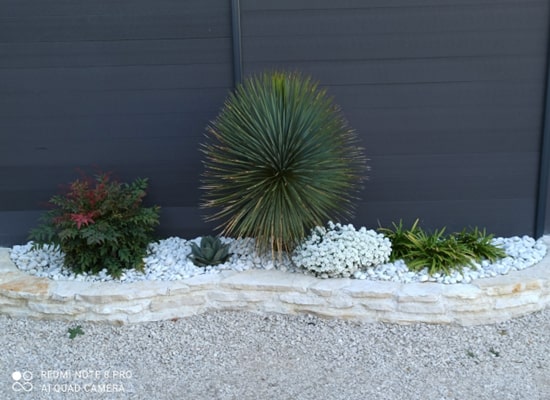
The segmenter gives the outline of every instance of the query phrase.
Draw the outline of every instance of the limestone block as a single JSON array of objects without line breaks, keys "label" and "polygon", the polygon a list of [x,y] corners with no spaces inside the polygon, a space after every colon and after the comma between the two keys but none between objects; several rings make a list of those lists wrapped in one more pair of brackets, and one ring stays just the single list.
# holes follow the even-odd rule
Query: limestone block
[{"label": "limestone block", "polygon": [[51,299],[55,301],[71,301],[76,300],[77,294],[86,292],[94,290],[94,286],[97,286],[97,283],[76,281],[51,281]]},{"label": "limestone block", "polygon": [[541,294],[539,301],[539,305],[540,304],[545,307],[550,305],[550,291],[542,291]]},{"label": "limestone block", "polygon": [[[48,298],[50,291],[50,280],[45,278],[40,278],[20,273],[7,273],[4,276],[5,280],[0,284],[0,295],[2,295],[15,298],[44,299]],[[10,274],[10,277],[6,277],[6,275]]]},{"label": "limestone block", "polygon": [[489,298],[485,297],[481,297],[481,298],[469,300],[461,300],[449,301],[447,304],[447,308],[449,312],[464,313],[472,313],[489,312],[494,309],[494,299]]},{"label": "limestone block", "polygon": [[239,291],[227,291],[213,290],[206,294],[209,302],[213,301],[216,302],[237,302],[245,300],[244,295],[245,292]]},{"label": "limestone block", "polygon": [[540,280],[536,279],[528,279],[520,281],[514,279],[510,279],[507,275],[507,279],[503,279],[499,282],[490,285],[486,282],[478,281],[476,283],[480,288],[484,289],[488,296],[500,296],[514,294],[519,294],[526,291],[539,290],[544,287],[544,282]]},{"label": "limestone block", "polygon": [[[523,280],[524,286],[524,290],[527,291],[532,291],[536,290],[536,291],[540,290],[544,288],[546,283],[544,279],[535,279],[532,277],[526,277],[524,281]],[[546,280],[550,280],[550,275],[546,275]]]},{"label": "limestone block", "polygon": [[392,312],[397,309],[397,305],[396,301],[392,298],[384,299],[378,299],[361,299],[360,303],[366,311],[377,311]]},{"label": "limestone block", "polygon": [[342,279],[321,279],[316,283],[308,289],[313,293],[325,297],[329,297],[339,293],[350,285],[350,279],[340,278]]},{"label": "limestone block", "polygon": [[403,285],[397,297],[399,303],[413,302],[436,303],[441,301],[441,296],[445,289],[445,285],[441,284],[428,282],[429,283],[412,283]]},{"label": "limestone block", "polygon": [[540,293],[536,292],[532,292],[530,293],[525,293],[521,295],[517,294],[514,295],[502,296],[495,299],[495,310],[505,309],[509,309],[529,304],[538,304],[540,299]]},{"label": "limestone block", "polygon": [[543,260],[538,264],[521,271],[515,272],[514,271],[513,276],[516,280],[533,279],[538,279],[543,281],[547,283],[549,282],[550,260],[550,251]]},{"label": "limestone block", "polygon": [[90,310],[95,313],[104,315],[111,314],[134,314],[142,312],[148,309],[151,304],[151,299],[140,299],[138,300],[129,301],[125,302],[118,302],[107,304],[95,304],[90,307]]},{"label": "limestone block", "polygon": [[441,295],[445,298],[447,298],[451,301],[470,300],[480,299],[483,295],[483,291],[479,288],[473,285],[469,284],[456,284],[452,285],[448,285],[441,291]]},{"label": "limestone block", "polygon": [[88,307],[82,304],[78,304],[74,302],[53,302],[55,301],[44,302],[28,301],[28,308],[39,313],[43,314],[47,314],[64,315],[69,317],[77,315],[86,312]]},{"label": "limestone block", "polygon": [[134,299],[150,298],[157,296],[164,296],[168,294],[171,287],[172,287],[173,283],[169,281],[138,281],[140,282],[126,283],[119,283],[120,287],[118,289],[118,293],[123,294],[127,294],[129,298]]},{"label": "limestone block", "polygon": [[318,279],[307,275],[286,273],[282,271],[274,270],[248,270],[228,277],[223,279],[221,283],[221,287],[242,290],[258,290],[265,291],[286,292],[291,291],[305,293],[309,287],[317,283]]},{"label": "limestone block", "polygon": [[530,304],[519,305],[521,306],[507,308],[506,311],[510,316],[512,318],[518,317],[538,311],[542,310],[544,308],[541,304],[535,303],[528,303]]},{"label": "limestone block", "polygon": [[97,304],[106,304],[143,298],[147,298],[157,296],[163,296],[168,294],[169,282],[155,281],[150,282],[138,282],[125,284],[117,282],[105,282],[92,284],[87,286],[85,284],[76,295],[76,300]]},{"label": "limestone block", "polygon": [[0,273],[0,284],[4,284],[5,283],[23,278],[26,274],[24,274],[20,271],[18,270],[11,270],[4,272]]},{"label": "limestone block", "polygon": [[280,302],[298,305],[322,305],[326,304],[326,300],[323,298],[312,294],[296,293],[291,292],[287,293],[283,293],[279,296]]},{"label": "limestone block", "polygon": [[397,308],[399,312],[407,313],[422,314],[443,314],[446,312],[446,308],[443,302],[437,302],[435,303],[419,301],[410,301],[412,302],[399,303]]},{"label": "limestone block", "polygon": [[266,313],[289,314],[296,313],[292,310],[295,305],[288,303],[281,303],[278,299],[272,298],[267,300],[260,303],[255,303],[255,311],[260,312]]},{"label": "limestone block", "polygon": [[396,293],[398,293],[403,285],[399,283],[362,280],[350,280],[349,285],[342,289],[342,291],[355,298],[369,298],[378,299],[393,298]]},{"label": "limestone block", "polygon": [[5,314],[14,317],[28,318],[43,319],[48,318],[51,316],[32,310],[26,305],[22,307],[18,305],[6,305],[2,306],[1,310],[2,314]]},{"label": "limestone block", "polygon": [[328,304],[330,308],[339,309],[345,309],[352,308],[355,304],[354,300],[350,297],[346,295],[342,294],[337,294],[335,293],[334,295],[328,298],[327,297]]},{"label": "limestone block", "polygon": [[245,301],[251,303],[256,303],[265,301],[276,298],[276,294],[272,292],[248,291],[241,291],[235,290],[233,291],[225,289],[227,290],[214,290],[210,291],[207,295],[208,301],[225,303],[232,302],[238,302]]},{"label": "limestone block", "polygon": [[0,275],[10,272],[16,272],[18,269],[14,265],[10,264],[12,262],[4,262],[0,260]]},{"label": "limestone block", "polygon": [[175,309],[185,307],[196,307],[204,305],[207,303],[206,294],[200,293],[194,293],[190,295],[188,294],[173,296],[156,297],[152,299],[151,298],[150,309],[151,312],[156,312],[167,309]]},{"label": "limestone block", "polygon": [[4,296],[0,296],[0,313],[2,313],[6,306],[7,307],[12,306],[24,308],[28,305],[27,304],[28,300],[23,298],[16,298]]},{"label": "limestone block", "polygon": [[[220,274],[202,274],[204,275],[199,275],[186,279],[182,281],[189,289],[190,291],[199,290],[211,289],[217,287],[223,278]],[[182,292],[186,289],[182,286],[176,285],[176,291]]]},{"label": "limestone block", "polygon": [[181,294],[188,293],[191,291],[190,287],[183,281],[172,281],[168,287],[167,295],[177,295]]}]

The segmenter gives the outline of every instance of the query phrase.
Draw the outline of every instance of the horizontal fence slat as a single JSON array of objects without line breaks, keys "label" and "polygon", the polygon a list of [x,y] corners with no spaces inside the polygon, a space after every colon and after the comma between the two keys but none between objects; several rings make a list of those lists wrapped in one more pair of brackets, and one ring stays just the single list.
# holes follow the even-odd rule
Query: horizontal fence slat
[{"label": "horizontal fence slat", "polygon": [[23,43],[0,43],[0,69],[5,68],[33,69],[46,68],[72,68],[122,66],[151,65],[174,65],[217,64],[229,60],[231,55],[231,41],[229,37],[218,38],[162,39],[151,40],[119,41],[55,42]]},{"label": "horizontal fence slat", "polygon": [[230,25],[227,16],[213,14],[206,12],[201,15],[190,12],[183,14],[120,16],[101,15],[95,16],[55,17],[0,18],[0,42],[18,43],[23,42],[59,42],[92,41],[171,39],[226,37],[230,37]]},{"label": "horizontal fence slat", "polygon": [[232,86],[232,79],[226,64],[189,65],[166,65],[144,66],[107,67],[32,69],[9,69],[0,70],[0,96],[10,98],[14,95],[26,95],[30,96],[50,93],[55,96],[71,93],[101,92],[106,91],[113,92],[125,90],[130,91],[147,90],[151,91],[193,89],[189,91],[200,96],[202,88],[207,92],[217,88],[226,88]]},{"label": "horizontal fence slat", "polygon": [[412,84],[419,83],[466,82],[521,82],[544,79],[545,73],[545,54],[528,57],[474,57],[422,59],[380,60],[339,62],[335,61],[299,62],[287,61],[275,62],[246,62],[245,75],[255,74],[268,70],[280,69],[292,71],[296,70],[311,76],[316,80],[327,86],[336,85]]},{"label": "horizontal fence slat", "polygon": [[337,1],[331,0],[280,0],[276,1],[268,0],[241,0],[242,8],[249,11],[300,10],[315,10],[352,9],[403,8],[449,7],[466,6],[478,6],[482,5],[491,6],[501,6],[510,5],[519,6],[544,4],[545,0],[341,0]]},{"label": "horizontal fence slat", "polygon": [[475,31],[510,31],[530,29],[546,30],[547,6],[546,2],[519,2],[499,4],[482,4],[472,3],[463,5],[447,6],[411,7],[351,8],[342,7],[330,9],[310,9],[288,10],[249,11],[243,5],[243,36],[282,36],[291,37],[305,35],[337,36],[342,35],[367,35],[389,33],[433,33]]},{"label": "horizontal fence slat", "polygon": [[286,60],[293,61],[340,61],[403,59],[475,57],[531,56],[540,54],[545,49],[546,42],[538,30],[531,29],[523,31],[457,32],[403,34],[393,33],[374,35],[347,35],[343,36],[321,35],[308,35],[298,36],[289,41],[285,36],[258,37],[254,35],[243,40],[244,50],[250,55],[246,58],[251,62],[266,61],[278,62]]}]

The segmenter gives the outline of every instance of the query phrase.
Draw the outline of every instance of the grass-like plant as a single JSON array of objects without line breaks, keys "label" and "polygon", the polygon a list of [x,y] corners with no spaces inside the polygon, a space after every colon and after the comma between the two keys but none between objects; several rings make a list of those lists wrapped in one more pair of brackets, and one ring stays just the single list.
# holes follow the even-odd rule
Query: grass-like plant
[{"label": "grass-like plant", "polygon": [[475,228],[468,230],[464,228],[461,232],[455,233],[457,240],[471,250],[474,256],[474,259],[479,262],[484,259],[494,262],[501,258],[507,257],[503,249],[492,244],[493,235],[488,235],[485,229],[479,231],[478,227],[473,227]]},{"label": "grass-like plant", "polygon": [[349,217],[366,171],[366,161],[356,135],[326,92],[308,77],[296,73],[274,72],[251,77],[230,94],[217,118],[207,129],[207,139],[202,148],[205,155],[205,171],[203,177],[203,207],[210,210],[207,220],[221,221],[220,225],[223,235],[254,238],[258,250],[275,252],[290,251],[305,237],[311,228],[324,225],[326,221]]},{"label": "grass-like plant", "polygon": [[460,242],[453,236],[444,236],[445,228],[427,234],[423,229],[417,229],[413,232],[407,232],[406,236],[410,243],[407,253],[404,258],[409,269],[415,271],[419,271],[427,267],[429,274],[442,273],[447,275],[451,273],[455,270],[460,270],[465,266],[469,266],[473,265],[474,254],[467,246]]},{"label": "grass-like plant", "polygon": [[405,228],[401,219],[398,224],[392,222],[393,229],[380,227],[378,231],[386,236],[390,240],[392,247],[392,251],[390,257],[390,261],[393,262],[397,260],[406,258],[412,246],[409,236],[411,234],[415,234],[418,228],[419,219],[416,219],[410,228]]},{"label": "grass-like plant", "polygon": [[98,273],[104,268],[112,277],[119,277],[125,269],[141,269],[143,265],[143,258],[146,254],[147,246],[152,239],[152,234],[159,221],[159,207],[142,207],[142,201],[146,193],[147,179],[138,179],[131,184],[116,182],[106,173],[97,175],[94,179],[86,176],[71,183],[66,193],[52,197],[50,202],[54,207],[41,217],[42,224],[31,231],[30,237],[37,247],[52,243],[65,254],[64,264],[75,273]]},{"label": "grass-like plant", "polygon": [[460,270],[466,266],[474,266],[476,262],[486,259],[492,262],[506,256],[505,250],[492,244],[493,236],[487,234],[485,230],[481,230],[476,227],[470,230],[464,229],[460,232],[446,235],[444,228],[431,232],[427,232],[418,226],[418,218],[410,228],[405,228],[401,220],[398,224],[393,223],[393,228],[379,228],[379,232],[383,233],[392,243],[392,253],[390,257],[391,262],[402,258],[410,270],[417,271],[427,268],[429,274],[439,273],[448,275],[455,270]]}]

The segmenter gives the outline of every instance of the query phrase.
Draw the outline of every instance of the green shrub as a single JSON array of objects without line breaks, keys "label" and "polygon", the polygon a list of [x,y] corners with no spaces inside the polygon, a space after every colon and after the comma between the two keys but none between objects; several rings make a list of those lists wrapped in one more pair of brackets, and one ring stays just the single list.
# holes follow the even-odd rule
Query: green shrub
[{"label": "green shrub", "polygon": [[53,196],[49,202],[55,207],[43,215],[39,227],[31,231],[30,238],[38,246],[53,244],[65,254],[65,265],[75,273],[97,273],[105,268],[112,277],[119,277],[125,269],[137,268],[139,271],[143,266],[143,258],[146,254],[147,246],[152,239],[152,234],[159,221],[159,207],[142,208],[142,200],[146,193],[147,179],[138,179],[131,184],[121,183],[110,179],[109,174],[100,174],[94,179],[88,177],[72,182],[66,194]]},{"label": "green shrub", "polygon": [[402,258],[410,270],[417,271],[427,268],[429,274],[441,273],[447,275],[456,270],[460,270],[465,266],[473,267],[476,262],[486,259],[492,262],[506,256],[505,251],[491,243],[493,236],[487,234],[485,230],[481,231],[477,227],[470,230],[465,229],[460,232],[445,236],[445,228],[428,233],[418,226],[418,218],[409,229],[404,228],[401,220],[398,224],[393,223],[393,228],[379,228],[379,232],[383,233],[392,243],[392,253],[390,257],[391,262]]},{"label": "green shrub", "polygon": [[485,229],[482,231],[476,227],[470,230],[464,229],[460,232],[455,234],[458,241],[466,246],[473,254],[475,260],[479,262],[484,259],[494,262],[501,258],[507,257],[503,249],[492,244],[493,235],[488,235]]},{"label": "green shrub", "polygon": [[220,221],[223,235],[254,238],[258,250],[275,252],[290,251],[304,238],[311,228],[324,225],[326,221],[349,216],[366,171],[365,159],[356,136],[325,91],[318,88],[317,84],[297,73],[273,72],[249,78],[230,95],[217,118],[207,129],[207,141],[203,146],[206,160],[203,178],[203,207],[212,210],[207,219]]},{"label": "green shrub", "polygon": [[223,243],[218,237],[206,236],[201,238],[200,246],[197,246],[195,243],[191,242],[191,249],[192,251],[189,257],[196,266],[203,267],[217,265],[226,262],[230,255],[229,252],[229,245]]}]

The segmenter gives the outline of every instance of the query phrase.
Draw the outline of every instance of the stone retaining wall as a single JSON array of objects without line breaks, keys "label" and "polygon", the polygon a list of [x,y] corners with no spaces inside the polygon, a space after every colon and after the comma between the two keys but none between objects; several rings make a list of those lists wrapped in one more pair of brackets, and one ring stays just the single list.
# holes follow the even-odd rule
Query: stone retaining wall
[{"label": "stone retaining wall", "polygon": [[[275,271],[253,270],[243,272],[227,271],[213,275],[203,275],[180,281],[165,282],[161,281],[123,284],[111,282],[101,283],[70,281],[57,281],[31,276],[18,270],[9,258],[8,248],[0,250],[0,313],[12,316],[70,320],[103,321],[120,324],[173,319],[216,310],[234,310],[291,314],[309,313],[321,316],[372,322],[377,321],[403,324],[420,322],[442,324],[473,325],[499,322],[543,309],[550,304],[550,254],[536,266],[504,276],[474,281],[470,284],[447,285],[434,283],[415,283],[405,284],[364,280],[344,279],[321,280],[310,276]],[[550,237],[544,240],[550,246]]]}]

